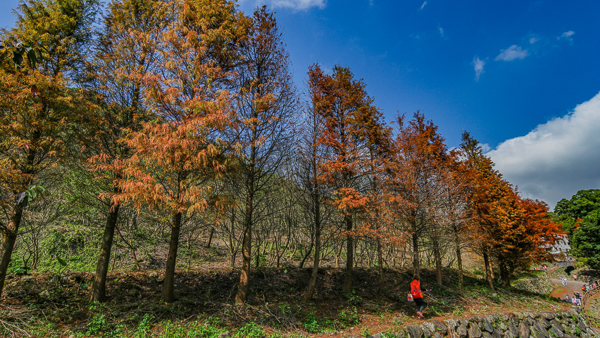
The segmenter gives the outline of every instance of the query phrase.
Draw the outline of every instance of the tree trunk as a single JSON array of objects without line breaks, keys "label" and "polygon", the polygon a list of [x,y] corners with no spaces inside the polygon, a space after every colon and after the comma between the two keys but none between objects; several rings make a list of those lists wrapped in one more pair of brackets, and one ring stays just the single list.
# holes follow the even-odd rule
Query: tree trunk
[{"label": "tree trunk", "polygon": [[420,279],[420,265],[419,252],[418,235],[416,231],[417,230],[413,230],[412,238],[413,250],[413,275],[419,277]]},{"label": "tree trunk", "polygon": [[314,242],[315,251],[314,256],[313,267],[311,277],[309,282],[308,289],[304,301],[308,302],[312,297],[316,288],[316,281],[320,262],[321,236],[321,226],[320,203],[317,197],[313,198],[314,208],[314,235],[315,233]]},{"label": "tree trunk", "polygon": [[92,287],[90,301],[95,301],[102,302],[106,300],[106,278],[111,254],[111,250],[113,242],[115,229],[117,222],[119,213],[120,205],[118,204],[111,207],[108,214],[104,230],[103,239],[100,253],[98,257],[97,265]]},{"label": "tree trunk", "polygon": [[[242,247],[242,268],[240,276],[240,281],[235,299],[235,303],[242,304],[244,303],[249,292],[250,282],[251,257],[252,237],[252,211],[253,195],[250,188],[249,190],[246,203],[246,209],[244,223],[244,231]],[[251,183],[251,188],[253,188]]]},{"label": "tree trunk", "polygon": [[309,246],[309,250],[307,252],[304,256],[299,265],[299,269],[301,269],[303,268],[306,261],[312,252],[313,248],[313,242],[311,239],[311,242]]},{"label": "tree trunk", "polygon": [[212,237],[213,239],[214,229],[215,231],[214,227],[211,227],[211,228],[208,241],[206,245],[206,248],[210,248],[211,247]]},{"label": "tree trunk", "polygon": [[377,258],[379,274],[378,291],[380,293],[383,291],[384,279],[383,254],[383,247],[380,239],[377,239]]},{"label": "tree trunk", "polygon": [[[349,233],[347,236],[347,254],[346,265],[345,278],[343,288],[343,293],[350,293],[352,290],[353,268],[354,260],[353,254],[354,252],[354,243],[352,235]],[[347,215],[345,219],[346,227],[346,231],[351,232],[353,228],[352,217],[351,215]]]},{"label": "tree trunk", "polygon": [[163,285],[162,294],[162,299],[164,302],[171,303],[174,301],[174,287],[175,271],[177,254],[181,225],[182,213],[177,213],[173,215],[171,234],[169,249],[165,271],[164,281]]},{"label": "tree trunk", "polygon": [[462,256],[460,242],[460,238],[458,232],[458,230],[455,225],[454,229],[455,241],[456,248],[455,246],[455,250],[457,259],[458,275],[458,285],[460,289],[462,289],[464,284],[463,268],[462,261]]},{"label": "tree trunk", "polygon": [[251,242],[252,230],[249,225],[244,227],[244,232],[242,248],[242,268],[240,278],[240,282],[238,286],[238,290],[235,298],[235,302],[239,304],[244,303],[248,294],[249,290],[249,278],[251,266]]},{"label": "tree trunk", "polygon": [[510,287],[510,280],[508,268],[503,264],[499,264],[500,270],[500,275],[503,287]]},{"label": "tree trunk", "polygon": [[24,207],[24,203],[19,203],[15,205],[7,227],[2,245],[2,256],[0,262],[0,300],[1,300],[3,288],[8,267],[17,237],[18,231],[22,218],[23,211]]},{"label": "tree trunk", "polygon": [[483,255],[485,268],[486,278],[490,287],[493,291],[494,288],[493,279],[491,272],[491,269],[489,256],[487,251],[484,247],[483,251]]},{"label": "tree trunk", "polygon": [[432,227],[433,233],[432,239],[433,243],[434,258],[436,267],[436,271],[437,283],[438,285],[442,285],[442,262],[440,250],[439,241],[436,230],[435,225]]}]

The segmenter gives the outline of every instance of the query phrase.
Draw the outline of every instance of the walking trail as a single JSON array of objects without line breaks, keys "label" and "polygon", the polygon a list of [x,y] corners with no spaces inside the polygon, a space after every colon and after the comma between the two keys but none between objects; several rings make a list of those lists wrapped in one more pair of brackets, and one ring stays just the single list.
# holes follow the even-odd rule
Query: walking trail
[{"label": "walking trail", "polygon": [[583,285],[588,284],[583,282],[570,280],[568,281],[567,286],[563,286],[560,279],[550,279],[556,285],[556,289],[551,293],[551,296],[560,298],[564,299],[567,294],[571,297],[573,297],[575,290],[583,294],[582,289],[581,289]]}]

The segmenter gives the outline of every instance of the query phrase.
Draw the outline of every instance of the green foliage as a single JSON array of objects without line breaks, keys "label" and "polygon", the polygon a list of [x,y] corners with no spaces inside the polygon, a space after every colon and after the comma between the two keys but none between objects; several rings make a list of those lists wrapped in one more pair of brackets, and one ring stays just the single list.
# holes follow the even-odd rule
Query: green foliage
[{"label": "green foliage", "polygon": [[563,230],[568,233],[570,239],[572,240],[577,220],[580,219],[584,219],[587,215],[596,210],[600,210],[600,189],[591,189],[587,190],[581,190],[572,196],[570,200],[562,199],[559,201],[554,209],[555,221],[563,224]]},{"label": "green foliage", "polygon": [[92,302],[89,307],[90,312],[94,314],[91,320],[88,322],[86,336],[96,336],[103,332],[107,329],[107,320],[105,314],[103,313],[101,304],[96,302]]},{"label": "green foliage", "polygon": [[315,316],[313,312],[310,312],[305,321],[304,328],[310,333],[319,333],[323,331],[322,327]]},{"label": "green foliage", "polygon": [[362,302],[362,298],[358,295],[356,295],[356,293],[354,289],[353,289],[351,293],[348,293],[344,294],[344,296],[348,301],[351,305],[356,306],[360,305]]},{"label": "green foliage", "polygon": [[572,244],[573,246],[573,253],[578,256],[584,258],[587,265],[593,269],[600,269],[600,209],[591,212],[586,216],[584,218],[579,227],[574,231]]},{"label": "green foliage", "polygon": [[347,326],[354,325],[358,324],[360,322],[360,318],[358,314],[357,309],[356,307],[352,307],[341,311],[339,315],[339,319],[342,324]]},{"label": "green foliage", "polygon": [[158,337],[171,338],[184,338],[188,337],[209,338],[217,337],[226,330],[223,329],[216,326],[220,326],[220,319],[218,318],[209,317],[204,323],[195,322],[188,325],[183,325],[176,323],[168,322],[163,325],[163,329]]},{"label": "green foliage", "polygon": [[254,322],[252,322],[244,325],[244,326],[237,330],[233,337],[246,338],[261,338],[266,336],[266,333],[264,329],[259,325]]},{"label": "green foliage", "polygon": [[148,336],[150,332],[151,327],[151,323],[154,317],[153,315],[145,314],[144,316],[138,325],[138,326],[134,334],[134,337],[139,338],[143,338]]},{"label": "green foliage", "polygon": [[10,273],[20,275],[27,274],[28,270],[28,268],[25,261],[21,258],[16,258],[18,259],[14,259],[9,262],[8,271]]}]

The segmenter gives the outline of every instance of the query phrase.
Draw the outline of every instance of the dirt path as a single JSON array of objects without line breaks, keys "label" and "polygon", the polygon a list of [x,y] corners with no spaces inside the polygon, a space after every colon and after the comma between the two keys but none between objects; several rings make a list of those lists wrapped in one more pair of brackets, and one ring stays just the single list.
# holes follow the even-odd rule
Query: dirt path
[{"label": "dirt path", "polygon": [[551,296],[560,298],[564,299],[567,294],[571,297],[573,297],[574,292],[577,291],[580,293],[583,293],[581,287],[587,283],[582,282],[578,281],[571,281],[573,280],[568,281],[567,286],[563,286],[560,279],[550,279],[556,286],[555,290],[551,294]]}]

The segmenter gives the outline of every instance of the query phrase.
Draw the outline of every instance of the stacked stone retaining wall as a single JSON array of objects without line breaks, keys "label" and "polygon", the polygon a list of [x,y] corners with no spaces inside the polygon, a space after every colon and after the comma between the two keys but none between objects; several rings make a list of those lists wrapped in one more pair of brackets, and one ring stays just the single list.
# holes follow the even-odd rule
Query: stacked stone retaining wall
[{"label": "stacked stone retaining wall", "polygon": [[482,317],[475,317],[468,319],[450,319],[443,322],[432,320],[419,325],[413,325],[405,327],[396,332],[373,335],[372,338],[388,337],[405,338],[535,338],[572,338],[576,337],[589,338],[600,338],[600,334],[593,329],[586,320],[584,315],[577,309],[573,308],[566,312],[555,313],[525,312],[517,312],[509,315],[501,314]]}]

